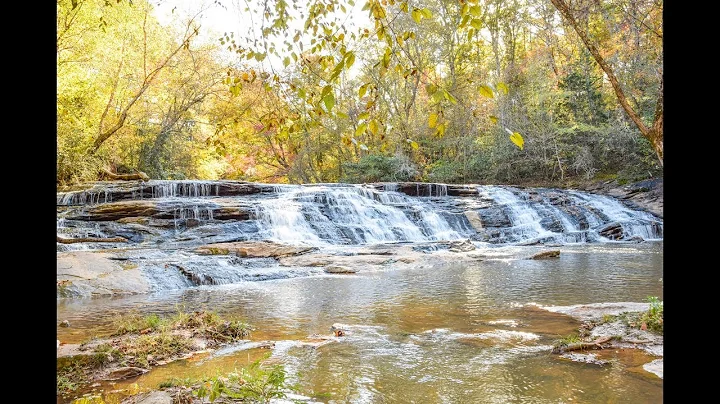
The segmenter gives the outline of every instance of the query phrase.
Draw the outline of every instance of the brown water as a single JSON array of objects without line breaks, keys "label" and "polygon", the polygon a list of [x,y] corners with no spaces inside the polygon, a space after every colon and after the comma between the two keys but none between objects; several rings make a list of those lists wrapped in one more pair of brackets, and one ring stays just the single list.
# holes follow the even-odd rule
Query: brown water
[{"label": "brown water", "polygon": [[[490,259],[477,262],[413,269],[398,269],[345,275],[311,277],[196,288],[168,293],[108,299],[57,300],[57,320],[70,320],[71,328],[58,328],[58,338],[67,343],[80,342],[94,335],[107,335],[113,315],[131,310],[170,315],[177,311],[212,310],[226,317],[242,318],[255,327],[251,340],[276,340],[276,347],[270,351],[262,349],[238,350],[226,349],[164,366],[138,378],[102,388],[147,390],[172,377],[202,377],[226,373],[271,353],[271,360],[284,365],[290,382],[299,385],[299,394],[327,403],[662,403],[664,380],[642,369],[642,364],[657,358],[636,350],[602,351],[600,357],[611,362],[603,366],[569,361],[549,353],[554,340],[576,332],[579,322],[566,316],[541,310],[536,305],[556,306],[604,302],[645,302],[648,295],[663,298],[663,242],[636,244],[564,245],[559,259],[545,260]],[[329,335],[332,323],[347,324],[348,335],[316,349],[296,343],[312,334]],[[514,251],[524,247],[502,247]]]}]

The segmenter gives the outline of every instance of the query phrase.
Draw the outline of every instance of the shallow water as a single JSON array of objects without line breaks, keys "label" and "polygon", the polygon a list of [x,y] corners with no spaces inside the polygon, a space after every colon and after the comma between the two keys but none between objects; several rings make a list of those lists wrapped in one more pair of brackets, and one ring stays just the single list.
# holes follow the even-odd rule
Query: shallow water
[{"label": "shallow water", "polygon": [[[75,344],[95,335],[108,335],[114,315],[136,309],[142,313],[173,314],[178,311],[211,310],[223,316],[243,319],[255,327],[250,340],[277,340],[275,349],[225,350],[160,367],[144,376],[103,388],[124,389],[136,383],[141,390],[151,388],[172,377],[196,377],[226,373],[272,352],[271,360],[284,365],[290,381],[299,385],[299,393],[329,403],[658,403],[663,401],[663,379],[642,370],[642,364],[657,358],[633,350],[603,351],[602,356],[611,362],[603,366],[569,361],[549,353],[555,339],[577,332],[579,322],[561,314],[547,312],[535,306],[557,306],[605,302],[646,302],[648,295],[663,298],[663,246],[662,242],[582,244],[557,247],[561,252],[559,259],[539,260],[510,259],[524,247],[497,247],[478,251],[486,256],[485,260],[411,269],[392,269],[348,275],[327,275],[203,287],[124,298],[57,299],[57,319],[70,321],[71,328],[58,328],[58,339]],[[317,349],[297,343],[312,334],[329,335],[332,323],[347,324],[349,334]]]}]

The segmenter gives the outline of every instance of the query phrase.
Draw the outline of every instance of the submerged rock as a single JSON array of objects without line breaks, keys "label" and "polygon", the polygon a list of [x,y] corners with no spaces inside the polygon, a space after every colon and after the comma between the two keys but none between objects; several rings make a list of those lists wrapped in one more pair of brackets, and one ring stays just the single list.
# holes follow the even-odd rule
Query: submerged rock
[{"label": "submerged rock", "polygon": [[560,250],[550,250],[548,251],[543,251],[535,254],[528,258],[529,259],[539,259],[556,258],[560,256]]},{"label": "submerged rock", "polygon": [[325,273],[342,274],[347,274],[356,273],[359,271],[356,269],[345,266],[339,265],[329,265],[324,268]]},{"label": "submerged rock", "polygon": [[110,371],[106,377],[105,380],[121,380],[130,378],[138,376],[148,372],[150,370],[146,369],[137,367],[121,367],[123,368],[118,368]]}]

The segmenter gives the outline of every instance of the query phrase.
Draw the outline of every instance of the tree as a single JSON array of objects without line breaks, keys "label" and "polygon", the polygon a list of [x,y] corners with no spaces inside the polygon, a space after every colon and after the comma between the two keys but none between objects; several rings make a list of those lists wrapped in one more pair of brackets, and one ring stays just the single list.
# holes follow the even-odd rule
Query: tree
[{"label": "tree", "polygon": [[[660,70],[660,81],[654,116],[651,125],[646,125],[639,113],[631,105],[626,94],[613,69],[591,38],[587,29],[583,27],[576,16],[578,5],[583,5],[582,1],[577,2],[573,8],[569,0],[550,0],[566,21],[578,35],[587,49],[602,69],[610,82],[619,102],[624,110],[642,134],[652,145],[662,167],[663,161],[663,77]],[[661,30],[653,30],[653,34],[657,35],[662,39]]]}]

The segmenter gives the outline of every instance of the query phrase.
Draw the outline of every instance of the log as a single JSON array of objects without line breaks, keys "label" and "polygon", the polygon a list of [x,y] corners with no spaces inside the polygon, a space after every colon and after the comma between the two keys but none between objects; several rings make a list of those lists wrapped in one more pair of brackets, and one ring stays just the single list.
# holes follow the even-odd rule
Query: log
[{"label": "log", "polygon": [[590,342],[584,342],[574,343],[558,347],[553,348],[552,353],[557,353],[555,354],[564,353],[570,351],[582,350],[589,349],[603,349],[602,344],[609,341],[614,337],[608,336],[602,337]]},{"label": "log", "polygon": [[112,180],[136,180],[149,181],[150,179],[148,175],[143,172],[139,171],[137,173],[129,174],[116,174],[106,169],[102,169],[103,173],[108,176]]},{"label": "log", "polygon": [[57,238],[57,242],[64,244],[69,244],[85,242],[127,242],[127,239],[122,237],[102,238],[94,237],[72,238],[64,238],[58,235]]}]

